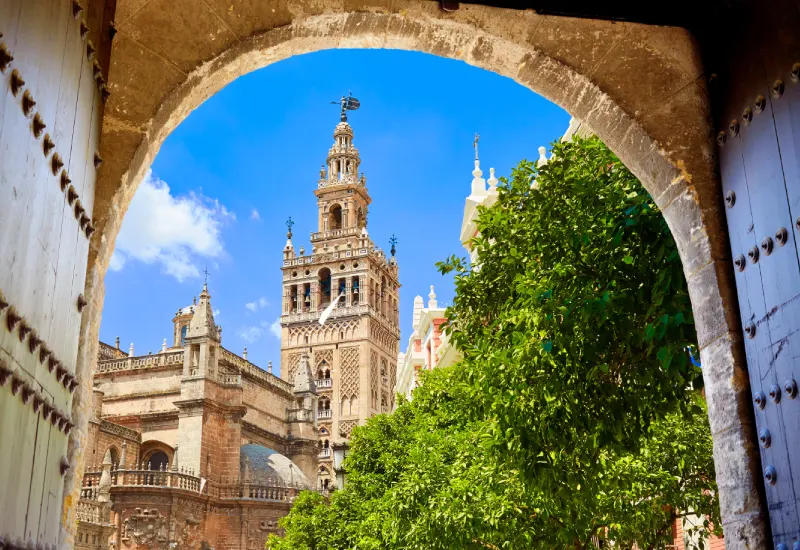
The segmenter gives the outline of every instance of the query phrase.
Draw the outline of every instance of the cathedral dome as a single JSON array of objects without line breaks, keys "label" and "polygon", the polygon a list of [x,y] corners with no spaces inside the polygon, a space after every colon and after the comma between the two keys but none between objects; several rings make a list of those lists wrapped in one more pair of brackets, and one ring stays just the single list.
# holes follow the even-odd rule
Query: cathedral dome
[{"label": "cathedral dome", "polygon": [[240,470],[244,479],[250,479],[253,483],[274,484],[307,488],[311,486],[301,469],[287,457],[273,450],[257,444],[247,444],[240,447]]}]

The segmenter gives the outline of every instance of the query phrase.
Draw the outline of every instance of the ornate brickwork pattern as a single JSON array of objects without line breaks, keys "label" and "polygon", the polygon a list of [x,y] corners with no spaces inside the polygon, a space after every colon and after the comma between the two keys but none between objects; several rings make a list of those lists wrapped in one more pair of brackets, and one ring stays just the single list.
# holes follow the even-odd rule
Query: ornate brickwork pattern
[{"label": "ornate brickwork pattern", "polygon": [[291,384],[294,380],[295,374],[299,365],[302,353],[293,353],[289,355],[288,375],[289,374],[288,380]]},{"label": "ornate brickwork pattern", "polygon": [[389,395],[387,391],[382,391],[381,396],[382,396],[381,405],[382,405],[381,410],[382,413],[390,412],[392,407],[391,403],[389,401]]},{"label": "ornate brickwork pattern", "polygon": [[341,399],[354,398],[358,398],[359,394],[359,352],[358,347],[340,348],[340,395]]},{"label": "ornate brickwork pattern", "polygon": [[378,361],[378,356],[377,351],[371,350],[370,355],[370,382],[371,404],[373,410],[378,411],[379,380]]},{"label": "ornate brickwork pattern", "polygon": [[391,331],[374,321],[370,323],[370,331],[371,339],[379,345],[380,345],[382,349],[393,354],[397,354],[398,339]]},{"label": "ornate brickwork pattern", "polygon": [[348,420],[344,421],[339,421],[339,428],[340,436],[345,438],[349,438],[351,434],[353,428],[357,425],[358,421],[356,420]]},{"label": "ornate brickwork pattern", "polygon": [[333,365],[333,349],[324,350],[315,352],[315,360],[316,366],[315,370],[321,368],[324,362],[330,369]]},{"label": "ornate brickwork pattern", "polygon": [[[355,337],[359,323],[359,319],[349,319],[338,321],[327,321],[324,326],[316,322],[302,325],[290,327],[289,332],[289,345],[293,346],[306,344],[311,345],[330,343],[343,339],[351,339]],[[308,336],[308,341],[304,340]]]}]

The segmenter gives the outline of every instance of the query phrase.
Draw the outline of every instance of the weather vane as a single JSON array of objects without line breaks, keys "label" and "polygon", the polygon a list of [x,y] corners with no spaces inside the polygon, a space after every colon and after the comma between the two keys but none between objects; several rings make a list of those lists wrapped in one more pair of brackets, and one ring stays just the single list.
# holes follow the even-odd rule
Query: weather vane
[{"label": "weather vane", "polygon": [[204,282],[207,287],[207,282],[209,273],[206,266],[203,271],[203,272],[205,275],[205,280]]},{"label": "weather vane", "polygon": [[393,257],[396,253],[396,249],[397,239],[395,235],[393,234],[389,240],[389,241],[391,245],[391,254]]},{"label": "weather vane", "polygon": [[356,110],[360,107],[360,103],[349,91],[348,96],[342,96],[340,100],[338,101],[331,102],[331,104],[336,104],[341,106],[341,113],[340,120],[343,122],[347,122],[347,110]]},{"label": "weather vane", "polygon": [[478,144],[480,137],[478,133],[475,133],[474,141],[473,144],[475,151],[475,160],[479,160],[478,155]]},{"label": "weather vane", "polygon": [[290,239],[291,238],[292,234],[292,227],[295,223],[290,216],[286,222],[287,229],[288,229],[287,235]]}]

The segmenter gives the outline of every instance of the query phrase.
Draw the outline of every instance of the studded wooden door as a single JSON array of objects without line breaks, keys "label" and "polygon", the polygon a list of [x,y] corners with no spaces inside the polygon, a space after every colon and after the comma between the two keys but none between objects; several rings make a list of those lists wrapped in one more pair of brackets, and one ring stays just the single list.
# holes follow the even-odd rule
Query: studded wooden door
[{"label": "studded wooden door", "polygon": [[91,219],[96,170],[92,160],[97,149],[102,109],[102,91],[97,78],[104,2],[85,0],[0,0],[0,539],[4,548],[51,548],[57,544],[61,529],[64,474],[71,467],[66,458],[69,432],[72,428],[72,392],[77,385],[75,373],[89,242],[94,227]]},{"label": "studded wooden door", "polygon": [[743,25],[731,35],[726,27],[730,43],[723,45],[727,62],[719,73],[711,78],[721,103],[717,116],[717,140],[723,189],[739,303],[763,469],[764,488],[775,548],[800,550],[800,397],[797,390],[800,377],[800,30],[800,14],[796,3],[779,1],[768,7],[753,4],[736,20]]}]

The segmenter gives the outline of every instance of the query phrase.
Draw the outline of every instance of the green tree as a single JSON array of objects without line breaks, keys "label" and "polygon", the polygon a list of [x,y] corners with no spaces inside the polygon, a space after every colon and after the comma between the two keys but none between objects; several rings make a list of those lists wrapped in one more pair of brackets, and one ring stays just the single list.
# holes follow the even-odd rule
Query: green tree
[{"label": "green tree", "polygon": [[497,202],[479,213],[479,234],[472,242],[479,256],[477,269],[454,257],[440,265],[441,271],[456,273],[456,300],[448,311],[450,336],[465,356],[459,364],[427,374],[412,403],[401,403],[394,414],[376,417],[352,434],[348,486],[332,498],[330,505],[295,506],[283,524],[288,536],[269,541],[275,550],[406,548],[589,548],[594,537],[613,539],[619,548],[659,548],[669,542],[671,520],[682,511],[693,510],[719,526],[710,435],[704,405],[698,394],[699,372],[687,358],[686,348],[695,348],[693,320],[680,260],[666,223],[639,182],[600,141],[579,139],[554,145],[552,161],[540,169],[523,161],[500,186]]}]

